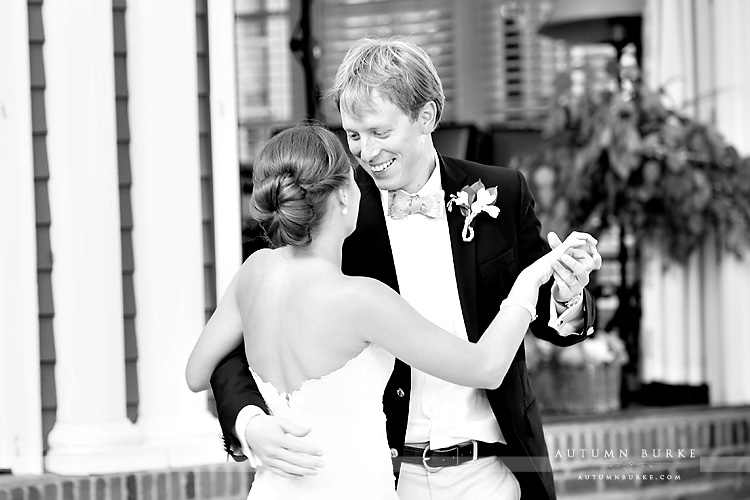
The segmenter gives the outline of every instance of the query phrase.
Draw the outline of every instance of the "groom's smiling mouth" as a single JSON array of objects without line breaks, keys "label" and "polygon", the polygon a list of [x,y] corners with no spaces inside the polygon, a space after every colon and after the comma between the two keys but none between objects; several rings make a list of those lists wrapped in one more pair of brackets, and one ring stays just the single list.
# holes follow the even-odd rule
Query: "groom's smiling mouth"
[{"label": "groom's smiling mouth", "polygon": [[395,157],[385,162],[377,164],[370,164],[370,166],[371,170],[375,173],[380,173],[384,171],[390,167],[395,161]]}]

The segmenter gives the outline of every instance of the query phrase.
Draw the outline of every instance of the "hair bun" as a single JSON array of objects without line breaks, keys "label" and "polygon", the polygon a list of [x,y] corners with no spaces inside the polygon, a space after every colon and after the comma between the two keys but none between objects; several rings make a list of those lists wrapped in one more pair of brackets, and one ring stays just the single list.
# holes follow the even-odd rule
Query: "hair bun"
[{"label": "hair bun", "polygon": [[269,192],[271,208],[278,211],[283,209],[287,205],[301,200],[306,197],[306,189],[299,184],[293,172],[285,172],[277,176],[271,180],[270,192]]},{"label": "hair bun", "polygon": [[267,178],[253,189],[251,201],[251,216],[259,222],[263,228],[270,243],[275,247],[287,245],[305,245],[309,243],[310,237],[309,227],[314,217],[312,206],[306,201],[307,195],[307,189],[300,185],[292,172],[283,172],[278,175]]},{"label": "hair bun", "polygon": [[331,132],[320,126],[303,124],[295,126],[280,132],[269,140],[259,154],[253,166],[253,192],[250,202],[250,216],[259,223],[272,247],[277,247],[289,245],[298,247],[308,245],[312,240],[313,235],[327,211],[331,194],[349,181],[351,168],[348,157],[340,140]]}]

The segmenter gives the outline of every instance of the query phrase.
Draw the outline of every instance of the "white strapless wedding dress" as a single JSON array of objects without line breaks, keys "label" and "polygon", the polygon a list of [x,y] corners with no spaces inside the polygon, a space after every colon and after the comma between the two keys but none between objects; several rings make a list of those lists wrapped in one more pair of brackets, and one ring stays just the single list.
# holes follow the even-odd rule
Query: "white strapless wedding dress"
[{"label": "white strapless wedding dress", "polygon": [[375,344],[369,344],[366,348],[340,368],[320,378],[305,381],[299,389],[290,394],[280,394],[272,384],[264,381],[251,369],[252,374],[272,414],[285,417],[295,422],[309,426],[312,430],[305,438],[323,451],[324,466],[317,475],[291,479],[283,478],[261,467],[257,472],[247,500],[291,500],[295,499],[316,500],[397,500],[390,451],[387,441],[386,424],[382,404],[382,396],[394,366],[394,356]]}]

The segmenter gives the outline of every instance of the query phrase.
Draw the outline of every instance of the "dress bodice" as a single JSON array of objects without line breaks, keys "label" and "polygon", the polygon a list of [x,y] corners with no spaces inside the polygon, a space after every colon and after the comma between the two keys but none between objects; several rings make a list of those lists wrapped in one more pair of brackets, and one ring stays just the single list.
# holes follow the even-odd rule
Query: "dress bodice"
[{"label": "dress bodice", "polygon": [[248,500],[293,499],[316,499],[325,500],[348,499],[397,500],[390,451],[388,446],[382,402],[383,392],[394,367],[394,356],[375,344],[370,344],[341,367],[322,377],[305,381],[299,389],[288,394],[279,392],[271,383],[265,381],[251,369],[252,374],[271,413],[312,429],[305,439],[323,451],[324,466],[317,475],[291,479],[283,478],[261,468],[256,475]]}]

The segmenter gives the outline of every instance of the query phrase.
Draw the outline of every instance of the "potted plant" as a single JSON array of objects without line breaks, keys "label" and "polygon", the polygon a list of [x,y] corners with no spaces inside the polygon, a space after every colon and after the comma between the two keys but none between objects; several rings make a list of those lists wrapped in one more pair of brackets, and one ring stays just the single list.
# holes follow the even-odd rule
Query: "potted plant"
[{"label": "potted plant", "polygon": [[519,160],[534,190],[538,191],[540,181],[551,184],[551,189],[538,198],[540,215],[598,235],[615,224],[634,236],[637,242],[655,244],[673,262],[684,263],[689,256],[706,241],[713,240],[722,250],[738,254],[750,245],[750,158],[742,159],[712,126],[695,120],[668,105],[668,95],[664,89],[652,90],[643,84],[639,69],[633,62],[613,63],[604,78],[587,79],[582,83],[564,75],[557,80],[558,95],[542,130],[545,146],[540,153]]},{"label": "potted plant", "polygon": [[[620,277],[615,293],[618,305],[613,318],[599,329],[612,332],[623,341],[630,360],[624,369],[631,380],[637,378],[638,335],[640,311],[638,275],[628,280],[626,270],[638,261],[638,249],[646,245],[664,255],[668,263],[681,265],[699,248],[707,243],[718,245],[717,256],[728,251],[740,255],[750,244],[750,159],[742,159],[711,125],[695,120],[669,103],[668,93],[663,89],[653,90],[644,85],[634,59],[626,54],[620,61],[612,61],[604,72],[587,71],[559,76],[557,83],[557,96],[542,129],[543,147],[537,154],[517,158],[514,166],[524,171],[537,200],[537,210],[545,230],[567,234],[571,228],[587,231],[598,237],[615,227],[619,235],[619,248],[613,252],[620,262]],[[545,371],[552,371],[557,378],[571,377],[569,366],[597,365],[598,358],[566,350],[540,351],[536,388],[543,400]],[[539,354],[539,345],[533,341],[527,342],[532,353]],[[600,287],[592,286],[595,295],[606,295]]]},{"label": "potted plant", "polygon": [[566,348],[559,348],[547,342],[527,342],[527,361],[531,379],[541,410],[547,413],[585,414],[592,413],[603,413],[619,409],[621,405],[620,396],[622,368],[628,360],[625,344],[615,332],[599,331],[585,341]]}]

